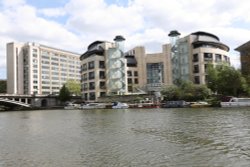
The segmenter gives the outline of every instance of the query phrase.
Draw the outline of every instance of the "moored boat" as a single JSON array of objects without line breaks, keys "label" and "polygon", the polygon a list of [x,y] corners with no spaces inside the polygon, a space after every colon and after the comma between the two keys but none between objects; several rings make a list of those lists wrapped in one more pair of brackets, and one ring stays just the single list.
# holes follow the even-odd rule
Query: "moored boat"
[{"label": "moored boat", "polygon": [[64,109],[68,110],[72,110],[77,108],[77,104],[71,103],[67,103],[64,107]]},{"label": "moored boat", "polygon": [[220,103],[221,107],[250,107],[250,98],[239,98],[233,97],[227,102],[222,102]]},{"label": "moored boat", "polygon": [[199,101],[201,102],[192,102],[190,103],[190,107],[195,108],[208,107],[209,107],[212,105],[204,101]]},{"label": "moored boat", "polygon": [[129,108],[128,104],[127,103],[115,102],[112,104],[112,108],[115,109],[124,109]]},{"label": "moored boat", "polygon": [[102,103],[90,103],[82,105],[78,108],[83,109],[101,109],[106,108],[106,105]]}]

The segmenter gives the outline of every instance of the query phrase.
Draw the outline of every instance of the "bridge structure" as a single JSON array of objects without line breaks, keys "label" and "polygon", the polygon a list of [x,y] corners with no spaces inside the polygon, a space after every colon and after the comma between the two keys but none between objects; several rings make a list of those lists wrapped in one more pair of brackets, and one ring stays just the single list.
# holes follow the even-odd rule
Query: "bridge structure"
[{"label": "bridge structure", "polygon": [[12,99],[12,100],[5,98],[0,98],[0,104],[4,104],[5,103],[15,105],[29,108],[30,106],[31,108],[31,104],[30,104],[26,102],[18,101]]},{"label": "bridge structure", "polygon": [[[58,100],[58,96],[54,95],[26,95],[8,94],[0,94],[0,106],[10,107],[10,108],[14,107],[18,107],[31,108],[36,107],[40,108],[40,107],[44,108],[49,107],[56,107],[61,105],[62,103]],[[72,100],[79,100],[82,98],[80,97],[72,97]]]}]

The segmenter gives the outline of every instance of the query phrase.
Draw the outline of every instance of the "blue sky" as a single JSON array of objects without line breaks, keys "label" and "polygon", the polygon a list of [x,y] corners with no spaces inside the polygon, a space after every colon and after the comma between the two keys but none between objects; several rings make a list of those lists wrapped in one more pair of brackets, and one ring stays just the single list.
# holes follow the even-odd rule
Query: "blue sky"
[{"label": "blue sky", "polygon": [[175,29],[179,31],[182,37],[197,31],[206,31],[216,35],[220,38],[221,42],[227,44],[231,49],[230,54],[232,63],[235,67],[239,67],[239,53],[233,50],[238,46],[248,41],[250,36],[250,12],[249,8],[250,4],[250,0],[219,0],[207,0],[205,1],[195,0],[130,0],[35,0],[0,0],[0,60],[0,79],[6,79],[6,43],[11,42],[35,42],[80,53],[86,52],[87,45],[96,40],[103,40],[112,41],[115,35],[120,34],[126,38],[126,48],[128,49],[140,45],[146,46],[147,52],[161,52],[161,45],[169,42],[168,36],[169,31]]}]

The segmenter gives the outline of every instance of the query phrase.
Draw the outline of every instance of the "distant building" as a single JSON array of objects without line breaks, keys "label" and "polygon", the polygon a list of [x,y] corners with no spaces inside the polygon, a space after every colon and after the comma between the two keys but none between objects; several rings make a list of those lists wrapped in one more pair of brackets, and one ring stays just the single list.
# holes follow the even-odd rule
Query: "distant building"
[{"label": "distant building", "polygon": [[240,52],[241,69],[243,75],[250,75],[250,41],[246,42],[245,44],[243,44],[235,49],[235,50]]},{"label": "distant building", "polygon": [[208,64],[212,64],[216,66],[224,64],[230,64],[230,59],[228,55],[229,47],[221,42],[217,36],[206,32],[196,32],[182,38],[179,38],[180,33],[176,31],[171,31],[169,35],[171,40],[171,44],[166,44],[162,46],[162,52],[160,53],[147,54],[143,46],[136,47],[125,52],[123,48],[124,38],[120,36],[115,42],[100,41],[96,41],[89,45],[88,49],[81,57],[81,78],[83,96],[85,100],[96,100],[100,97],[108,95],[117,94],[152,93],[159,92],[164,85],[168,85],[177,84],[179,80],[191,81],[196,84],[206,84],[206,71]]},{"label": "distant building", "polygon": [[80,82],[80,63],[79,54],[43,45],[35,43],[13,43],[7,43],[7,93],[12,94],[28,94],[26,95],[35,94],[47,95],[50,94],[58,94],[61,87],[68,79],[79,80]]}]

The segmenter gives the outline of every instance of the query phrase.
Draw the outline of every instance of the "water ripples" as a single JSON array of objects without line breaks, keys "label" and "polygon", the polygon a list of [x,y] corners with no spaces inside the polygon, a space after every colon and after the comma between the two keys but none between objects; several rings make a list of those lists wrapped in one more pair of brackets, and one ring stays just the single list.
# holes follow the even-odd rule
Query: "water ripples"
[{"label": "water ripples", "polygon": [[79,110],[67,111],[68,110],[10,112],[0,113],[0,167],[19,166],[29,167],[34,166],[52,167],[56,166],[69,167],[88,166],[95,167],[121,167],[125,166],[146,167],[151,166],[158,167],[169,166],[197,167],[224,166],[250,166],[250,111],[247,109],[233,109],[227,110],[211,108],[207,109],[157,109],[139,110],[135,109],[117,110],[87,110],[83,111]]}]

